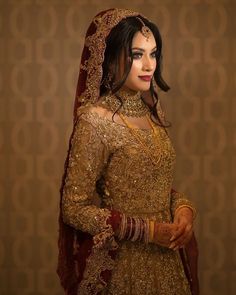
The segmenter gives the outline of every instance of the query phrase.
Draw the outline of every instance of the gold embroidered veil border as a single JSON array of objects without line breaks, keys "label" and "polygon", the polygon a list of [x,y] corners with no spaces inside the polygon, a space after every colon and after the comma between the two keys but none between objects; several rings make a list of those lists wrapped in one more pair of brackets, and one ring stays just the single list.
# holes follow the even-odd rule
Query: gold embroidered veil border
[{"label": "gold embroidered veil border", "polygon": [[74,107],[75,113],[74,111],[75,118],[77,115],[77,110],[79,106],[89,103],[94,103],[98,100],[100,92],[100,86],[103,72],[102,67],[106,45],[106,38],[109,34],[113,27],[115,27],[122,19],[133,16],[139,16],[142,14],[127,9],[123,9],[115,8],[100,13],[96,16],[88,29],[87,34],[85,40],[85,44],[82,55],[79,78],[77,88],[76,95],[76,99]]}]

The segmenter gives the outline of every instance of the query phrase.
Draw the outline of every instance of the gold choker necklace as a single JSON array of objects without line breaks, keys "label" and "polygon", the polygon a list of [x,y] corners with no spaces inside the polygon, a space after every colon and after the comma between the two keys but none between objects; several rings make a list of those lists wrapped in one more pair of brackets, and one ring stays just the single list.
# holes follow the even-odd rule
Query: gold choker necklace
[{"label": "gold choker necklace", "polygon": [[113,94],[108,94],[103,98],[102,102],[102,106],[112,111],[112,112],[116,112],[116,110],[118,114],[123,114],[124,116],[135,117],[140,117],[144,116],[149,113],[149,109],[148,107],[143,101],[141,97],[141,93],[140,92],[136,92],[129,90],[119,90],[117,93]]}]

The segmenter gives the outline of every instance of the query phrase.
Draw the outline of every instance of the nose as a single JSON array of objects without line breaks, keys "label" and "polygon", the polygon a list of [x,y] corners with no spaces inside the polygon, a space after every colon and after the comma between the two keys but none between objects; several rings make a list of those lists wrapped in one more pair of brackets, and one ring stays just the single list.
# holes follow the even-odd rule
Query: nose
[{"label": "nose", "polygon": [[155,64],[155,60],[154,60],[149,57],[145,57],[143,60],[143,71],[149,71],[147,72],[153,71]]}]

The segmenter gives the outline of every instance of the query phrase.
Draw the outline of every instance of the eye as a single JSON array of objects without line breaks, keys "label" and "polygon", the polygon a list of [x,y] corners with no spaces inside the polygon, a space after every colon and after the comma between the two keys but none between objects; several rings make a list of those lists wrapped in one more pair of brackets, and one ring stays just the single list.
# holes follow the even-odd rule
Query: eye
[{"label": "eye", "polygon": [[138,59],[142,58],[142,56],[143,54],[139,52],[133,52],[132,55],[133,59]]},{"label": "eye", "polygon": [[153,51],[155,52],[151,53],[151,57],[154,58],[158,57],[157,56],[157,51]]}]

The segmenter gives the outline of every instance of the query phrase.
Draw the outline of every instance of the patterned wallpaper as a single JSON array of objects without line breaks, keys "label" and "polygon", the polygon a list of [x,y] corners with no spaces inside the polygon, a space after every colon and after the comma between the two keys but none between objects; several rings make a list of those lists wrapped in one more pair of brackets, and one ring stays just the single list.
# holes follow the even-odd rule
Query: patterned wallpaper
[{"label": "patterned wallpaper", "polygon": [[172,88],[170,92],[160,94],[168,119],[174,124],[170,131],[177,151],[177,161],[175,186],[178,190],[188,193],[190,197],[197,205],[199,213],[196,223],[196,229],[200,250],[200,274],[202,295],[236,295],[236,240],[235,236],[236,220],[236,174],[235,170],[236,162],[236,115],[236,76],[235,72],[236,58],[235,14],[236,0],[143,0],[127,1],[103,0],[0,0],[0,295],[63,295],[62,290],[55,272],[57,257],[57,222],[60,182],[72,124],[72,110],[84,34],[91,19],[98,11],[111,7],[129,8],[140,11],[158,24],[164,40],[164,76]]}]

